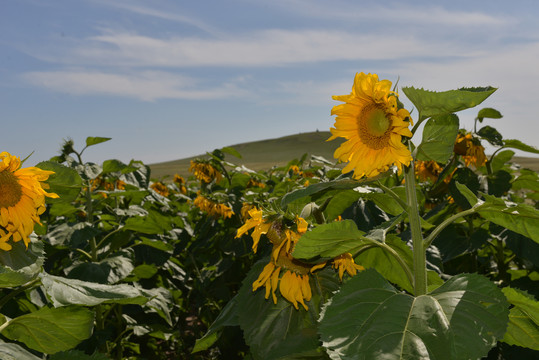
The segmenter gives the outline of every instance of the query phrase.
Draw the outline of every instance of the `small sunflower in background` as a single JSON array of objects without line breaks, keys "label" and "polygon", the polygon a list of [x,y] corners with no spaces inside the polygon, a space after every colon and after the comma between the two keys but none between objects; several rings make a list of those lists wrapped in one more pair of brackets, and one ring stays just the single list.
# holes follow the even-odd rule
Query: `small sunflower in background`
[{"label": "small sunflower in background", "polygon": [[205,183],[211,183],[214,179],[218,183],[222,178],[221,172],[216,169],[213,165],[208,162],[202,161],[200,160],[190,161],[189,171],[192,172],[197,179]]},{"label": "small sunflower in background", "polygon": [[0,155],[0,250],[10,251],[13,247],[7,242],[11,237],[14,242],[23,240],[27,248],[30,242],[29,235],[33,232],[34,224],[40,223],[39,215],[43,213],[45,209],[45,197],[58,198],[58,194],[45,192],[48,186],[45,182],[53,172],[40,169],[36,167],[21,168],[21,162],[19,157],[13,156],[7,152],[2,152]]},{"label": "small sunflower in background", "polygon": [[461,155],[464,162],[467,167],[473,164],[476,168],[483,166],[487,161],[484,148],[481,144],[479,139],[475,138],[471,133],[459,133],[457,136],[454,147],[454,151],[456,155]]},{"label": "small sunflower in background", "polygon": [[167,186],[161,182],[155,182],[150,185],[150,188],[159,194],[164,197],[168,197],[170,194],[170,192]]},{"label": "small sunflower in background", "polygon": [[394,165],[401,170],[403,165],[408,166],[412,160],[411,154],[407,147],[402,143],[402,137],[413,137],[409,127],[412,120],[408,111],[398,106],[398,95],[390,89],[392,84],[389,80],[379,81],[378,76],[374,74],[357,73],[355,77],[353,86],[350,95],[333,96],[333,100],[345,102],[332,108],[331,114],[336,116],[335,127],[330,129],[332,135],[328,141],[341,137],[347,140],[334,152],[334,157],[343,162],[348,162],[342,173],[354,171],[354,178],[372,177],[384,172]]}]

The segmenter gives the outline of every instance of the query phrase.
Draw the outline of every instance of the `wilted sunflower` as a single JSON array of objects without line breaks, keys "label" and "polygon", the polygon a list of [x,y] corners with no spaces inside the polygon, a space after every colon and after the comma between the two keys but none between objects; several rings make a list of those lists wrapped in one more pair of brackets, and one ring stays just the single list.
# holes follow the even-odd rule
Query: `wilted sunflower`
[{"label": "wilted sunflower", "polygon": [[251,236],[253,239],[253,243],[252,248],[254,253],[256,253],[261,234],[262,235],[267,233],[271,225],[271,223],[266,222],[263,218],[263,212],[255,207],[247,211],[250,218],[245,221],[245,224],[238,229],[237,232],[236,238],[238,238],[249,231],[249,230],[255,228]]},{"label": "wilted sunflower", "polygon": [[150,187],[152,189],[159,194],[165,197],[168,197],[170,194],[170,192],[167,186],[164,184],[160,182],[155,182],[151,184]]},{"label": "wilted sunflower", "polygon": [[175,174],[173,180],[173,181],[176,185],[182,194],[187,194],[187,190],[186,183],[185,179],[181,176],[177,174]]},{"label": "wilted sunflower", "polygon": [[195,160],[197,161],[191,161],[189,171],[193,173],[197,179],[206,183],[211,183],[215,179],[216,182],[219,182],[222,178],[222,174],[209,163],[201,161]]},{"label": "wilted sunflower", "polygon": [[207,213],[211,216],[215,218],[220,218],[218,217],[227,218],[231,218],[234,213],[231,208],[224,204],[215,202],[199,194],[192,203],[201,210]]},{"label": "wilted sunflower", "polygon": [[45,196],[53,198],[58,198],[58,194],[48,193],[43,189],[48,189],[48,185],[42,182],[47,180],[53,172],[40,169],[36,167],[20,168],[21,162],[19,158],[11,155],[7,151],[0,154],[0,249],[8,251],[13,247],[6,242],[12,237],[13,241],[18,243],[22,238],[27,248],[30,241],[29,236],[33,231],[34,223],[40,223],[39,216],[45,209]]},{"label": "wilted sunflower", "polygon": [[353,84],[351,95],[332,96],[333,100],[345,102],[332,108],[331,115],[337,115],[334,127],[330,129],[332,135],[327,141],[341,137],[348,139],[334,152],[334,157],[343,162],[348,162],[343,172],[354,171],[354,178],[358,179],[364,176],[371,177],[388,170],[393,164],[401,169],[403,164],[408,166],[412,159],[411,153],[401,141],[403,136],[412,137],[409,127],[411,120],[409,112],[398,107],[398,95],[390,90],[392,83],[388,80],[379,81],[378,76],[374,74],[357,73]]},{"label": "wilted sunflower", "polygon": [[345,253],[333,259],[333,267],[338,270],[340,280],[342,281],[343,276],[345,271],[351,276],[357,275],[357,271],[361,271],[365,269],[363,266],[357,264],[356,265],[351,253]]},{"label": "wilted sunflower", "polygon": [[457,137],[455,142],[454,149],[455,154],[460,155],[464,161],[466,166],[470,166],[472,164],[477,168],[483,166],[487,161],[484,147],[481,145],[479,140],[473,137],[471,133],[463,134],[459,133]]}]

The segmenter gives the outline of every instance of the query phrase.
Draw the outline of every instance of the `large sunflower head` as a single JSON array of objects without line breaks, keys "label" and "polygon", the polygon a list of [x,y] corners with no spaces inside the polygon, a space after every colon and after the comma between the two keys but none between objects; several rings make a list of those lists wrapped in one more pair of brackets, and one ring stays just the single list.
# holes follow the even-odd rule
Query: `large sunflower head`
[{"label": "large sunflower head", "polygon": [[354,178],[370,177],[375,176],[387,170],[394,164],[400,169],[404,165],[409,165],[412,159],[411,153],[402,142],[402,136],[413,137],[409,127],[411,121],[410,112],[398,106],[398,95],[390,89],[392,84],[389,80],[379,81],[378,76],[374,74],[357,73],[353,84],[351,95],[332,96],[334,100],[345,102],[333,107],[331,114],[336,115],[335,128],[330,128],[332,135],[328,141],[340,137],[347,139],[334,153],[334,157],[343,162],[348,162],[343,172],[354,171]]},{"label": "large sunflower head", "polygon": [[6,152],[0,153],[0,249],[8,251],[12,248],[8,241],[11,237],[14,242],[23,240],[26,246],[30,243],[29,236],[32,233],[35,223],[39,223],[39,216],[45,209],[45,196],[56,198],[59,196],[53,193],[47,193],[44,189],[49,188],[44,183],[53,172],[42,170],[36,167],[20,168],[21,164],[20,159]]}]

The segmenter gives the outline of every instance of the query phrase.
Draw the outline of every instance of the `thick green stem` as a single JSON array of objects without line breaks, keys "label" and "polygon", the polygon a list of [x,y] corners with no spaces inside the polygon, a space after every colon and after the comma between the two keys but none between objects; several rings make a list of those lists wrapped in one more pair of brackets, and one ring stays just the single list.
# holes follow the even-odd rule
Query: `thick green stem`
[{"label": "thick green stem", "polygon": [[408,214],[411,232],[413,251],[414,279],[414,288],[415,296],[423,295],[427,293],[426,251],[426,249],[424,248],[417,196],[415,186],[415,176],[413,160],[409,167],[405,167],[404,171],[405,177],[405,187],[408,206]]}]

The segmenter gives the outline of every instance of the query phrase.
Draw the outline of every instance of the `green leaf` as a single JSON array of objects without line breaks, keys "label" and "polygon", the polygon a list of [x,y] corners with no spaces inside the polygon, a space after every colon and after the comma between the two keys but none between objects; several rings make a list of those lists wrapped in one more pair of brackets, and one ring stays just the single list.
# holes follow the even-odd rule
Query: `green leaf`
[{"label": "green leaf", "polygon": [[478,112],[477,119],[481,122],[482,122],[484,118],[498,119],[503,117],[501,113],[499,111],[492,108],[483,108]]},{"label": "green leaf", "polygon": [[133,271],[134,267],[132,258],[134,257],[132,249],[125,249],[120,251],[115,252],[113,256],[110,256],[98,262],[79,262],[65,269],[69,278],[97,283],[108,284],[114,284],[124,279]]},{"label": "green leaf", "polygon": [[422,89],[417,89],[413,87],[403,87],[402,91],[414,105],[418,109],[421,120],[438,115],[445,115],[450,114],[476,106],[481,103],[493,93],[497,89],[492,87],[466,88],[441,92],[430,91]]},{"label": "green leaf", "polygon": [[290,203],[296,200],[300,199],[304,197],[313,195],[323,191],[334,189],[343,189],[341,190],[352,189],[358,187],[367,182],[375,181],[374,180],[364,181],[360,181],[348,179],[341,179],[332,181],[313,184],[305,188],[295,190],[291,192],[284,195],[281,201],[281,207],[284,209]]},{"label": "green leaf", "polygon": [[485,126],[476,133],[480,136],[485,139],[491,144],[495,146],[503,146],[504,144],[503,140],[503,136],[494,128],[490,126]]},{"label": "green leaf", "polygon": [[532,296],[522,291],[505,286],[502,290],[510,304],[514,306],[510,311],[508,328],[503,341],[509,344],[539,350],[539,302],[535,300]]},{"label": "green leaf", "polygon": [[0,288],[15,287],[22,285],[35,278],[42,269],[42,266],[44,262],[44,256],[43,243],[38,241],[30,243],[27,250],[22,240],[15,243],[11,242],[12,248],[10,251],[0,251]]},{"label": "green leaf", "polygon": [[206,350],[212,346],[218,339],[222,332],[225,327],[230,326],[239,326],[238,319],[237,296],[233,297],[223,309],[219,315],[211,325],[205,335],[201,338],[197,339],[194,347],[191,353],[194,353]]},{"label": "green leaf", "polygon": [[445,164],[452,154],[459,127],[459,120],[457,116],[453,114],[448,114],[446,115],[438,115],[431,118],[426,124],[423,130],[423,135],[421,143],[416,150],[417,154],[416,159],[425,161],[432,160]]},{"label": "green leaf", "polygon": [[456,181],[455,185],[457,189],[460,193],[466,199],[472,208],[478,201],[478,200],[476,196],[467,186]]},{"label": "green leaf", "polygon": [[358,230],[357,226],[353,220],[343,220],[317,226],[303,235],[297,243],[292,254],[294,258],[303,259],[310,259],[319,257],[326,258],[332,258],[347,252],[352,252],[353,250],[365,245],[367,243],[360,238],[364,233]]},{"label": "green leaf", "polygon": [[362,196],[359,192],[352,190],[342,190],[335,194],[331,199],[325,210],[327,221],[332,221],[336,219],[348,208],[358,200]]},{"label": "green leaf", "polygon": [[46,183],[51,187],[47,192],[55,193],[61,198],[57,199],[47,198],[47,201],[52,203],[57,202],[70,202],[76,199],[80,192],[82,187],[82,180],[77,171],[56,162],[44,161],[46,162],[41,162],[36,165],[39,169],[50,171],[54,171],[54,174],[50,175]]},{"label": "green leaf", "polygon": [[141,216],[131,217],[126,220],[124,228],[126,230],[131,230],[142,233],[147,234],[160,234],[171,230],[173,226],[170,217],[164,216],[155,210],[150,210],[146,216]]},{"label": "green leaf", "polygon": [[87,137],[86,140],[86,146],[92,146],[101,143],[111,140],[111,138],[105,137]]},{"label": "green leaf", "polygon": [[77,306],[70,306],[61,308],[49,308],[45,307],[40,309],[35,312],[20,316],[11,320],[1,333],[9,339],[22,342],[30,348],[48,354],[53,354],[57,352],[71,349],[78,345],[81,341],[87,339],[92,333],[94,318],[94,313],[86,308]]},{"label": "green leaf", "polygon": [[504,165],[510,161],[515,153],[513,151],[509,150],[503,150],[498,153],[491,161],[491,169],[494,173],[495,172],[503,168]]},{"label": "green leaf", "polygon": [[442,359],[446,360],[477,359],[485,355],[504,334],[508,317],[508,305],[501,291],[487,279],[479,275],[473,274],[455,276],[430,294],[416,297],[398,292],[386,282],[384,278],[373,270],[366,270],[344,283],[339,292],[327,303],[320,320],[319,332],[324,346],[334,358],[349,359],[404,359],[408,360],[425,359]]},{"label": "green leaf", "polygon": [[531,206],[524,204],[507,203],[503,200],[487,194],[483,194],[486,200],[485,203],[478,207],[477,211],[482,217],[491,222],[525,236],[539,243],[539,211]]},{"label": "green leaf", "polygon": [[145,291],[126,284],[114,285],[108,285],[54,276],[43,272],[40,275],[44,290],[52,301],[55,307],[65,306],[72,304],[92,306],[104,303],[133,304],[141,305],[148,302],[148,295]]},{"label": "green leaf", "polygon": [[512,183],[511,189],[516,190],[526,189],[535,191],[539,193],[539,176],[537,172],[524,169],[519,169],[520,174]]},{"label": "green leaf", "polygon": [[14,343],[7,343],[1,340],[0,341],[0,359],[5,360],[41,360],[42,358],[34,355],[20,346]]},{"label": "green leaf", "polygon": [[240,159],[242,158],[242,156],[237,150],[232,147],[224,147],[220,149],[223,152],[231,155],[236,157]]},{"label": "green leaf", "polygon": [[507,139],[503,141],[504,145],[504,147],[508,148],[512,148],[527,152],[538,154],[539,154],[539,149],[536,148],[529,145],[527,145],[518,140],[512,139]]}]

